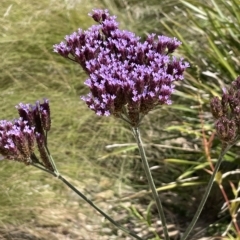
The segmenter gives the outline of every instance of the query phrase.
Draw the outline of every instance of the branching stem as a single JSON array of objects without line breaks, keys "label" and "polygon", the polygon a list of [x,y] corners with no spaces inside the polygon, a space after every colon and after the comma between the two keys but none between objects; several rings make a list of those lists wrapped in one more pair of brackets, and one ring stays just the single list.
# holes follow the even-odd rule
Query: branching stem
[{"label": "branching stem", "polygon": [[51,172],[51,171],[47,169],[43,166],[41,166],[37,164],[31,164],[34,166],[58,178],[59,179],[73,191],[80,197],[96,210],[98,212],[103,216],[110,222],[119,229],[123,231],[134,238],[139,240],[143,240],[143,239],[134,233],[125,228],[121,225],[116,222],[109,216],[99,208],[90,200],[82,193],[70,183],[56,170],[56,167],[53,158],[52,158],[50,154],[49,157],[51,158],[51,162],[53,162],[54,164],[55,170]]}]

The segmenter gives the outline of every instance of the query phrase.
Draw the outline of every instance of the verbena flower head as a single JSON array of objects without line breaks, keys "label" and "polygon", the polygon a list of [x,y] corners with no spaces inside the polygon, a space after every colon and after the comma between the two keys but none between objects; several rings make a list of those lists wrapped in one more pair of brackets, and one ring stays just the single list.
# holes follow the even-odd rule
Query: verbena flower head
[{"label": "verbena flower head", "polygon": [[21,103],[15,107],[18,109],[19,114],[24,120],[28,121],[29,125],[34,127],[35,129],[35,136],[39,153],[44,166],[49,170],[53,171],[53,168],[51,163],[49,160],[47,151],[46,147],[47,141],[47,137],[46,132],[50,131],[51,123],[50,110],[49,103],[48,99],[44,99],[42,104],[39,100],[34,104],[36,105],[29,104],[25,104]]},{"label": "verbena flower head", "polygon": [[[39,163],[49,170],[53,172],[53,168],[51,163],[49,160],[47,150],[47,137],[46,132],[50,130],[51,123],[49,101],[45,98],[43,102],[37,101],[35,105],[21,103],[15,107],[19,110],[20,119],[12,121],[0,120],[0,153],[3,157],[7,159],[19,161],[28,164],[35,163]],[[36,144],[40,155],[41,161],[39,161],[34,153]]]},{"label": "verbena flower head", "polygon": [[221,100],[217,97],[214,97],[211,101],[210,105],[212,114],[216,120],[215,125],[216,131],[219,137],[223,142],[228,143],[235,143],[238,139],[239,141],[240,131],[240,76],[234,81],[233,81],[229,88],[229,89],[224,88]]},{"label": "verbena flower head", "polygon": [[37,101],[35,105],[19,103],[16,107],[18,110],[20,117],[21,117],[28,122],[30,126],[34,126],[35,127],[35,131],[39,133],[44,133],[44,131],[49,131],[51,126],[51,122],[50,111],[49,103],[48,99],[44,99],[42,104],[40,101]]},{"label": "verbena flower head", "polygon": [[85,83],[90,88],[90,93],[85,96],[81,97],[92,110],[98,115],[103,115],[107,116],[112,115],[122,118],[130,122],[132,126],[137,126],[142,117],[158,105],[167,104],[171,104],[171,95],[174,90],[174,81],[183,80],[183,72],[190,65],[186,62],[184,62],[182,58],[178,59],[169,55],[182,43],[175,38],[171,38],[164,36],[157,36],[153,34],[148,35],[146,40],[143,43],[134,33],[124,30],[120,30],[115,16],[111,16],[107,10],[102,10],[96,9],[90,15],[98,24],[91,27],[85,31],[81,29],[65,37],[65,42],[54,45],[54,51],[67,58],[79,63],[89,76]]},{"label": "verbena flower head", "polygon": [[27,121],[24,121],[21,117],[17,120],[12,121],[0,120],[0,154],[4,156],[6,159],[18,161],[23,162],[26,164],[30,164],[31,162],[31,154],[32,154],[34,150],[35,140],[34,127],[29,126]]}]

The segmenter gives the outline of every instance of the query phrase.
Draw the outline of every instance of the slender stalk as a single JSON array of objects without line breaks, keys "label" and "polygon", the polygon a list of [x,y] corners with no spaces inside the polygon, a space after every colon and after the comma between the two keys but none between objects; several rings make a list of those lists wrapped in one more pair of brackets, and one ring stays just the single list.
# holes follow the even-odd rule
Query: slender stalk
[{"label": "slender stalk", "polygon": [[[35,163],[32,163],[33,166],[46,172],[51,174],[59,179],[72,190],[80,197],[96,210],[103,216],[108,220],[115,226],[119,229],[123,231],[134,238],[139,240],[143,240],[143,239],[134,233],[125,228],[121,225],[116,222],[109,216],[99,208],[90,200],[83,194],[70,183],[62,176],[60,174],[56,167],[54,160],[50,154],[50,153],[47,147],[46,147],[48,155],[49,160],[54,170],[52,171],[49,170],[39,164]],[[36,156],[34,156],[39,163],[40,163]]]},{"label": "slender stalk", "polygon": [[[50,152],[46,144],[45,147],[45,148],[48,154],[48,159],[52,166],[54,170],[54,172],[56,175],[57,176],[60,174],[57,168],[53,158],[52,157]],[[47,138],[47,132],[46,134],[46,140]]]},{"label": "slender stalk", "polygon": [[39,165],[36,163],[32,163],[33,166],[48,173],[54,176],[55,177],[57,177],[57,175],[53,172],[47,169],[43,166]]},{"label": "slender stalk", "polygon": [[132,128],[132,129],[137,142],[137,143],[142,161],[146,176],[147,176],[148,182],[152,192],[154,199],[156,203],[159,215],[162,222],[163,229],[165,240],[170,240],[168,232],[167,227],[165,216],[162,204],[156,189],[155,184],[152,177],[148,162],[146,156],[145,151],[143,145],[138,127]]},{"label": "slender stalk", "polygon": [[217,161],[217,163],[213,172],[210,179],[203,197],[197,210],[191,222],[186,231],[182,237],[181,240],[186,240],[196,223],[201,213],[209,195],[215,179],[215,177],[223,160],[223,158],[226,153],[230,148],[233,145],[228,145],[224,146],[223,144],[221,152]]},{"label": "slender stalk", "polygon": [[144,240],[143,239],[139,237],[139,236],[128,230],[116,222],[109,216],[100,209],[90,200],[83,194],[71,184],[63,177],[60,175],[57,177],[72,190],[79,196],[84,200],[96,210],[103,216],[108,220],[115,226],[121,230],[128,234],[136,239],[140,240]]}]

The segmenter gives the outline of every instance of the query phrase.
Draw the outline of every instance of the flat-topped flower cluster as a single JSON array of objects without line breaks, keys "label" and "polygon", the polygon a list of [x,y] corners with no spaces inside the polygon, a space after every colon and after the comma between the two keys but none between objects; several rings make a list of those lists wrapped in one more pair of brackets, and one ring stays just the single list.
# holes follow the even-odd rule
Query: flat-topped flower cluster
[{"label": "flat-topped flower cluster", "polygon": [[79,63],[89,76],[85,83],[90,88],[90,93],[82,97],[90,109],[94,110],[97,115],[103,115],[107,116],[112,115],[123,118],[129,121],[133,126],[138,124],[142,115],[146,114],[156,106],[164,104],[171,104],[170,97],[174,89],[174,81],[183,80],[183,72],[190,65],[182,59],[178,59],[169,55],[182,43],[175,38],[171,38],[164,36],[155,36],[155,34],[150,34],[144,42],[139,41],[141,39],[131,32],[119,29],[115,16],[110,16],[107,10],[93,10],[92,17],[98,24],[91,27],[85,31],[81,29],[64,38],[67,41],[54,45],[54,51],[67,58]]}]

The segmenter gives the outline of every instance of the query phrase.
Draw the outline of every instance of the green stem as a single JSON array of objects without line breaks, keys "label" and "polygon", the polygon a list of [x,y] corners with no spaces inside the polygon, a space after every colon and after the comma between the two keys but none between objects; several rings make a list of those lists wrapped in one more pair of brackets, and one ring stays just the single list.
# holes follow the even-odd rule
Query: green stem
[{"label": "green stem", "polygon": [[54,173],[57,175],[59,175],[59,173],[57,169],[56,165],[53,158],[52,157],[48,148],[46,144],[45,147],[46,152],[47,150],[48,155],[48,159],[52,166],[54,170]]},{"label": "green stem", "polygon": [[[125,228],[116,222],[109,216],[99,208],[90,200],[83,194],[70,183],[62,176],[60,174],[56,167],[54,160],[50,154],[50,153],[46,146],[49,160],[52,164],[54,171],[51,171],[45,168],[44,166],[40,166],[40,165],[36,163],[32,163],[32,165],[58,178],[59,179],[72,190],[80,197],[90,205],[115,226],[119,229],[123,231],[134,238],[139,240],[143,240],[143,239],[134,233]],[[38,160],[36,156],[34,157]]]},{"label": "green stem", "polygon": [[136,239],[140,240],[144,240],[137,235],[132,232],[131,232],[116,222],[109,216],[96,206],[92,201],[85,197],[85,195],[81,193],[81,192],[68,182],[65,178],[60,175],[57,177],[72,190],[79,196],[84,200],[96,210],[103,216],[108,220],[114,225],[121,230],[128,234]]},{"label": "green stem", "polygon": [[233,145],[225,145],[227,146],[223,146],[219,157],[217,161],[217,163],[213,172],[210,179],[203,197],[197,210],[191,222],[186,231],[182,237],[181,240],[186,240],[196,223],[201,213],[209,195],[215,179],[215,177],[223,160],[223,158],[226,153],[230,148]]},{"label": "green stem", "polygon": [[47,169],[42,165],[40,165],[36,163],[32,163],[33,166],[48,173],[54,176],[55,177],[57,177],[57,175],[53,172]]},{"label": "green stem", "polygon": [[138,127],[133,127],[132,129],[137,142],[137,143],[142,161],[146,176],[147,176],[148,182],[152,191],[153,196],[156,203],[159,215],[162,223],[165,240],[170,240],[167,228],[167,225],[163,208],[162,204],[156,189],[150,169],[148,163],[143,145]]}]

